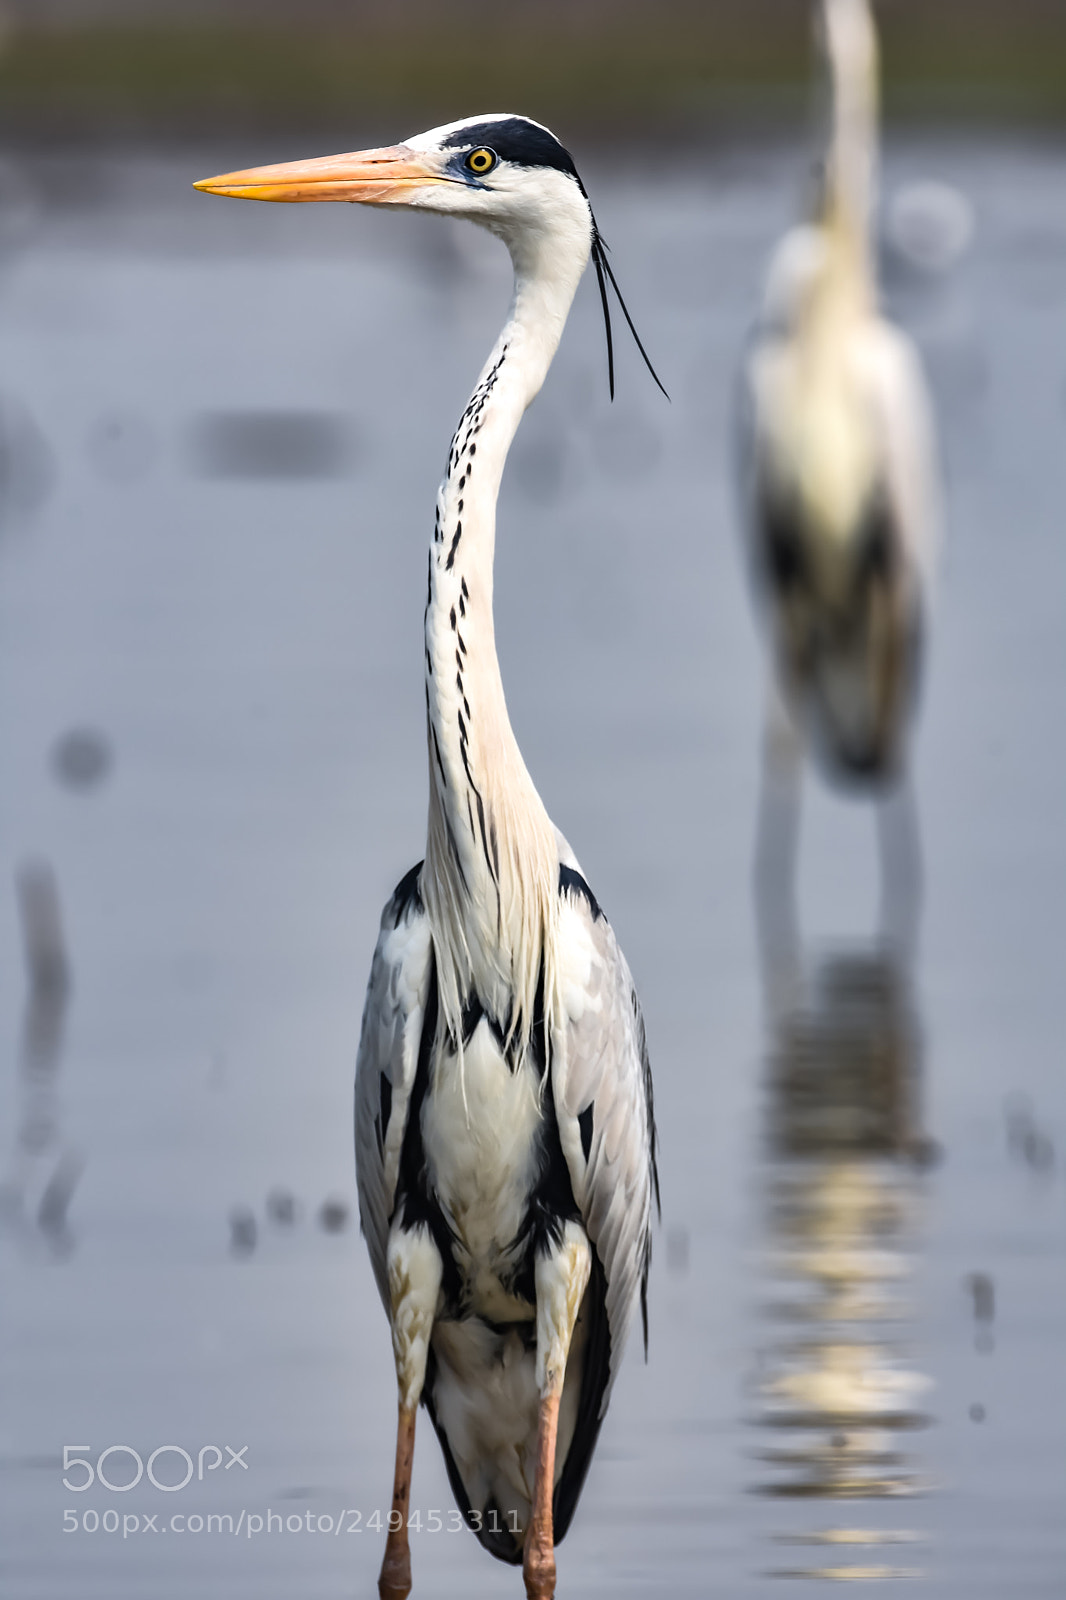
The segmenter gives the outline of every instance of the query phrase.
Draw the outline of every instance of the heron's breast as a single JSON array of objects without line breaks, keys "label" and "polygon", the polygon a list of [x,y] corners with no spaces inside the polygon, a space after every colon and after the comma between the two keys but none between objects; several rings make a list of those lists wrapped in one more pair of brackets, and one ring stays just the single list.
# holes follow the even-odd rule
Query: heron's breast
[{"label": "heron's breast", "polygon": [[779,484],[799,504],[804,521],[829,559],[835,547],[845,553],[879,470],[880,459],[863,372],[855,362],[851,341],[843,335],[849,330],[818,326],[794,346],[782,350],[767,365],[761,382],[763,410],[773,473]]},{"label": "heron's breast", "polygon": [[482,1018],[464,1047],[461,1064],[458,1053],[446,1048],[438,1062],[422,1113],[422,1132],[428,1178],[474,1271],[495,1268],[519,1237],[538,1167],[538,1137],[543,1114],[537,1073],[530,1063],[521,1063],[512,1071],[487,1018]]}]

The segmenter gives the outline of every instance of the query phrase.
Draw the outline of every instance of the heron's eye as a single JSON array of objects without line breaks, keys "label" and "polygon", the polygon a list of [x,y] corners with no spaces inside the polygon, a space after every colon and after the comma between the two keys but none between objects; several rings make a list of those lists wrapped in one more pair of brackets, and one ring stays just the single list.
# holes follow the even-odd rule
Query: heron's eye
[{"label": "heron's eye", "polygon": [[489,172],[497,163],[497,157],[494,151],[485,147],[481,147],[474,150],[468,155],[464,164],[468,170],[477,175],[483,175]]}]

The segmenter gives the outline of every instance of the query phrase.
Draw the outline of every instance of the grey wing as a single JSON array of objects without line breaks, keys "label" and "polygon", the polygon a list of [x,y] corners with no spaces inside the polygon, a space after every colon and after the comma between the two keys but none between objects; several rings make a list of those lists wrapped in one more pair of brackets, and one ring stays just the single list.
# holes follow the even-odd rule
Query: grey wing
[{"label": "grey wing", "polygon": [[364,1006],[355,1080],[355,1146],[360,1218],[379,1292],[388,1309],[386,1251],[403,1142],[433,971],[432,941],[419,890],[421,863],[401,882],[383,913]]},{"label": "grey wing", "polygon": [[866,370],[882,431],[886,481],[904,548],[927,602],[935,585],[943,535],[943,509],[938,445],[933,405],[916,346],[902,331],[882,320],[877,326],[866,356]]},{"label": "grey wing", "polygon": [[762,471],[758,376],[764,341],[757,329],[749,336],[742,360],[735,375],[732,397],[732,445],[733,489],[739,524],[746,539],[752,536],[753,508],[757,499],[759,477]]},{"label": "grey wing", "polygon": [[574,1197],[605,1275],[605,1306],[610,1334],[610,1366],[600,1408],[603,1415],[637,1303],[643,1306],[650,1260],[652,1200],[658,1201],[652,1085],[642,1017],[630,972],[611,928],[583,879],[574,871],[563,868],[560,910],[560,994],[562,1015],[553,1030],[552,1080],[560,1141],[569,1171]]},{"label": "grey wing", "polygon": [[782,469],[780,458],[781,339],[759,328],[751,336],[734,392],[734,497],[742,557],[753,601],[765,618],[768,605],[772,613],[777,592],[788,580],[789,556],[798,533],[780,507],[789,505],[789,493],[782,493]]}]

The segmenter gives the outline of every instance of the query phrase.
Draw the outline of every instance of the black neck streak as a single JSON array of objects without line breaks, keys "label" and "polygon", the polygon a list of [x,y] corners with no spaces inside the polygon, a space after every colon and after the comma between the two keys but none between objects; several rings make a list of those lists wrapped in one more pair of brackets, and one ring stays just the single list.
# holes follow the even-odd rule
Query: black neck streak
[{"label": "black neck streak", "polygon": [[[459,624],[468,618],[470,591],[462,567],[463,512],[473,486],[478,436],[486,419],[485,414],[508,353],[505,344],[465,406],[449,447],[444,492],[436,512],[429,562],[429,579],[425,618],[426,689],[432,753],[431,779],[440,779],[441,799],[456,860],[459,854],[452,833],[455,818],[448,818],[443,795],[449,788],[449,769],[454,787],[457,771],[444,759],[447,748],[457,749],[461,764],[459,786],[466,789],[464,810],[473,842],[479,847],[496,894],[498,925],[502,917],[499,876],[499,850],[495,827],[487,812],[471,759],[471,730],[475,714],[465,685],[472,653]],[[450,694],[446,697],[437,686],[444,683],[445,658],[440,648],[440,635],[445,609],[453,644],[457,701],[452,712]],[[470,635],[474,655],[479,647],[476,632]],[[451,730],[446,724],[452,714],[455,720]]]}]

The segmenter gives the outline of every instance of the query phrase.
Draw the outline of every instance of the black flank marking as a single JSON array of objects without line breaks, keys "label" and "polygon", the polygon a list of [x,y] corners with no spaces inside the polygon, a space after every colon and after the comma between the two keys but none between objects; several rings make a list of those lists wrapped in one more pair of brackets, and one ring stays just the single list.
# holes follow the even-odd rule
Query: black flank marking
[{"label": "black flank marking", "polygon": [[463,661],[462,656],[458,650],[456,650],[455,655],[457,666],[460,672],[463,670]]},{"label": "black flank marking", "polygon": [[429,989],[423,1020],[416,1071],[409,1104],[407,1123],[400,1158],[395,1212],[406,1230],[426,1225],[440,1253],[443,1265],[442,1287],[447,1305],[458,1308],[462,1295],[462,1281],[453,1253],[454,1237],[436,1195],[430,1187],[422,1135],[421,1118],[430,1077],[431,1059],[436,1042],[439,1006],[437,971],[434,957],[432,964]]},{"label": "black flank marking", "polygon": [[394,890],[382,921],[392,928],[396,928],[412,908],[419,914],[423,913],[424,907],[420,891],[420,878],[423,862],[419,861],[401,880]]},{"label": "black flank marking", "polygon": [[577,894],[585,899],[594,922],[602,918],[606,920],[605,915],[589,886],[579,872],[564,865],[560,865],[559,878],[560,893]]},{"label": "black flank marking", "polygon": [[458,544],[461,537],[461,522],[459,522],[452,540],[449,552],[446,561],[446,569],[451,570],[453,565]]},{"label": "black flank marking", "polygon": [[461,1029],[462,1041],[464,1048],[468,1045],[485,1013],[482,1003],[475,991],[463,1006],[461,1017]]},{"label": "black flank marking", "polygon": [[471,715],[469,704],[468,700],[464,697],[463,703],[465,712],[468,719],[470,719]]},{"label": "black flank marking", "polygon": [[457,624],[456,611],[454,607],[452,607],[450,613],[450,624],[453,631],[457,630]]},{"label": "black flank marking", "polygon": [[436,729],[431,722],[431,730],[435,756],[442,783],[445,788],[447,787],[447,780],[442,760]]},{"label": "black flank marking", "polygon": [[465,577],[461,577],[461,593],[464,598],[469,598],[469,592],[465,581]]},{"label": "black flank marking", "polygon": [[475,790],[479,827],[483,851],[491,875],[498,888],[498,879],[491,856],[487,836],[484,809],[482,798],[479,791]]},{"label": "black flank marking", "polygon": [[[534,999],[532,1024],[529,1037],[528,1058],[536,1070],[538,1077],[543,1077],[548,1058],[548,1038],[544,1004],[544,968],[542,960],[538,976],[538,984]],[[493,1018],[489,1019],[498,1045],[505,1058],[512,1073],[518,1070],[522,1057],[516,1036],[520,1031],[521,1017],[515,1018],[512,1007],[505,1026]]]},{"label": "black flank marking", "polygon": [[497,831],[494,818],[490,825],[490,838],[494,867],[495,875],[498,880],[499,877],[499,855]]},{"label": "black flank marking", "polygon": [[467,648],[461,634],[456,629],[459,647],[464,655],[467,653]]},{"label": "black flank marking", "polygon": [[458,714],[458,719],[461,741],[464,745],[467,740],[467,733],[466,726],[464,722],[462,714]]},{"label": "black flank marking", "polygon": [[383,1071],[380,1075],[380,1114],[377,1122],[379,1150],[383,1150],[384,1135],[388,1128],[391,1114],[392,1098],[392,1088],[391,1081]]},{"label": "black flank marking", "polygon": [[466,481],[466,477],[465,472],[460,478],[458,487],[461,492],[465,486]]},{"label": "black flank marking", "polygon": [[460,514],[463,510],[464,506],[464,499],[460,498],[457,509]]},{"label": "black flank marking", "polygon": [[594,1128],[594,1108],[591,1102],[586,1109],[578,1114],[578,1119],[582,1148],[587,1164],[590,1154]]},{"label": "black flank marking", "polygon": [[[472,443],[470,446],[470,455],[472,456],[476,454],[476,443]],[[472,470],[472,468],[468,468],[468,472]]]},{"label": "black flank marking", "polygon": [[533,1024],[530,1036],[530,1046],[538,1076],[543,1077],[547,1068],[549,1056],[547,1022],[544,1003],[544,963],[542,958],[538,978],[538,984],[534,999],[534,1009]]},{"label": "black flank marking", "polygon": [[448,844],[456,867],[463,890],[469,892],[456,839],[450,824],[446,819],[446,832]]},{"label": "black flank marking", "polygon": [[461,617],[465,617],[466,611],[465,600],[461,595],[459,606],[459,612]]},{"label": "black flank marking", "polygon": [[519,1297],[535,1304],[535,1258],[546,1254],[561,1242],[565,1223],[570,1220],[580,1221],[580,1214],[573,1196],[569,1171],[560,1144],[553,1094],[549,1088],[543,1098],[543,1118],[538,1132],[537,1171],[520,1234],[528,1243],[513,1283],[507,1286]]},{"label": "black flank marking", "polygon": [[461,672],[457,672],[456,681],[457,688],[460,695],[464,695],[464,690]]}]

